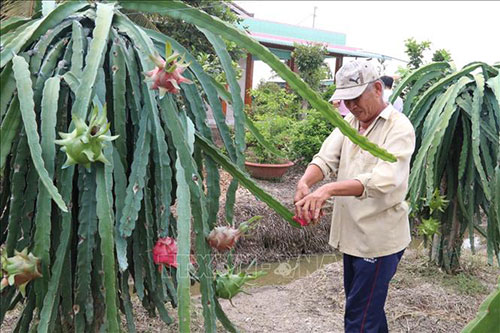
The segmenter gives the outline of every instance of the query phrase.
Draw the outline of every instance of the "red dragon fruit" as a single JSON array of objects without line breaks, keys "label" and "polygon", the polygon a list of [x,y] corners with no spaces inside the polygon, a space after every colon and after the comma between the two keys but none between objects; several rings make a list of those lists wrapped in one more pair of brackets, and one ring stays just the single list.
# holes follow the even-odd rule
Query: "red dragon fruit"
[{"label": "red dragon fruit", "polygon": [[1,260],[1,268],[3,277],[0,286],[0,292],[4,288],[10,285],[16,285],[24,297],[26,285],[32,280],[41,277],[40,268],[40,259],[34,256],[32,253],[28,253],[28,248],[26,248],[20,252],[14,251],[15,255],[12,257],[7,257],[5,251],[2,255]]},{"label": "red dragon fruit", "polygon": [[190,64],[184,62],[184,56],[178,61],[179,54],[172,51],[171,43],[166,43],[165,52],[166,59],[165,60],[159,55],[150,55],[150,59],[154,62],[157,67],[144,74],[153,82],[150,89],[155,90],[159,90],[160,97],[164,96],[166,92],[178,94],[180,89],[179,84],[184,83],[190,84],[193,82],[181,75]]},{"label": "red dragon fruit", "polygon": [[[308,226],[309,224],[306,219],[300,218],[296,215],[292,217],[293,220],[298,223],[302,226]],[[320,212],[319,217],[325,216],[323,210],[320,210]],[[309,215],[310,213],[310,218],[312,221],[313,215],[313,214],[310,210]]]},{"label": "red dragon fruit", "polygon": [[226,251],[232,249],[241,236],[256,226],[253,223],[261,219],[261,216],[255,216],[245,222],[241,223],[237,229],[228,226],[216,227],[211,231],[207,238],[207,240],[210,246],[220,251]]},{"label": "red dragon fruit", "polygon": [[[161,273],[162,269],[162,265],[170,266],[176,268],[177,268],[177,255],[178,251],[177,244],[174,238],[168,237],[158,239],[152,251],[153,255],[153,260],[155,264],[159,265],[158,269]],[[190,255],[190,262],[193,266],[196,263],[193,255]]]},{"label": "red dragon fruit", "polygon": [[154,263],[160,266],[158,268],[161,273],[162,264],[163,265],[171,266],[177,269],[177,254],[178,250],[177,245],[175,239],[168,237],[159,238],[156,243],[152,251]]}]

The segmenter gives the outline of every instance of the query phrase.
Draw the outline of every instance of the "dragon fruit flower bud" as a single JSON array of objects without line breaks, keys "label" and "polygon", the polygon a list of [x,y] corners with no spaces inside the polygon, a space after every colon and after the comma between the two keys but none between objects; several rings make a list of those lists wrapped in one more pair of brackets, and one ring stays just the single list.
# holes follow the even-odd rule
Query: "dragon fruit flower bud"
[{"label": "dragon fruit flower bud", "polygon": [[234,307],[232,303],[232,298],[240,292],[244,292],[242,288],[249,281],[254,280],[266,274],[266,272],[262,271],[258,271],[254,273],[249,274],[245,272],[241,272],[238,274],[234,274],[233,269],[232,269],[227,272],[222,274],[217,272],[216,277],[216,296],[219,298],[228,299]]},{"label": "dragon fruit flower bud", "polygon": [[88,169],[90,168],[90,163],[98,161],[105,164],[109,164],[103,153],[104,143],[112,141],[120,136],[112,136],[106,135],[110,127],[110,123],[107,122],[105,105],[100,116],[96,105],[91,114],[89,125],[73,114],[73,121],[75,128],[71,133],[64,133],[60,132],[61,139],[55,141],[56,144],[64,146],[60,149],[66,153],[67,159],[63,167],[63,169],[72,165],[80,164],[84,166]]},{"label": "dragon fruit flower bud", "polygon": [[31,253],[28,253],[28,248],[26,248],[20,252],[14,251],[15,255],[12,257],[7,257],[6,253],[3,254],[1,258],[1,268],[3,276],[0,286],[0,291],[4,289],[5,287],[14,285],[19,288],[22,295],[25,296],[25,290],[26,286],[30,281],[43,276],[40,271],[40,259],[36,257]]}]

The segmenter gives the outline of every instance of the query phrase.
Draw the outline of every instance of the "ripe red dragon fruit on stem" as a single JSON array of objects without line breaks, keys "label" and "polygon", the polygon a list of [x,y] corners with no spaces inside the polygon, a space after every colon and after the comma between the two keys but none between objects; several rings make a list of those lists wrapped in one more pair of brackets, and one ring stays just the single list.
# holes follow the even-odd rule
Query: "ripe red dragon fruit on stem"
[{"label": "ripe red dragon fruit on stem", "polygon": [[262,218],[262,216],[255,216],[245,222],[241,223],[237,229],[228,226],[216,227],[211,231],[207,238],[207,240],[210,246],[222,252],[232,249],[240,237],[256,226],[254,223]]},{"label": "ripe red dragon fruit on stem", "polygon": [[[154,263],[158,265],[158,270],[162,273],[162,265],[169,266],[177,268],[177,255],[178,251],[177,244],[175,239],[171,237],[164,237],[158,239],[152,251]],[[193,255],[190,255],[190,260],[191,264],[195,265],[195,260]]]},{"label": "ripe red dragon fruit on stem", "polygon": [[20,252],[14,251],[15,255],[12,257],[7,257],[5,252],[2,254],[1,261],[2,278],[0,286],[0,291],[4,289],[5,287],[14,285],[18,287],[22,295],[24,296],[26,286],[30,281],[43,276],[40,271],[40,259],[36,257],[31,253],[28,253],[28,248],[26,248]]},{"label": "ripe red dragon fruit on stem", "polygon": [[155,264],[159,265],[158,269],[161,272],[162,265],[171,266],[177,269],[177,254],[178,250],[177,245],[175,239],[168,237],[159,238],[156,243],[152,251],[153,255],[153,259]]},{"label": "ripe red dragon fruit on stem", "polygon": [[183,55],[179,61],[178,59],[180,55],[172,50],[171,44],[167,42],[165,46],[165,55],[166,57],[165,61],[160,55],[150,55],[150,59],[155,63],[156,67],[152,70],[144,74],[152,81],[151,90],[159,90],[160,97],[164,96],[167,91],[174,94],[178,94],[180,89],[179,84],[182,83],[192,84],[192,81],[182,76],[182,74],[189,64],[184,62],[184,57]]}]

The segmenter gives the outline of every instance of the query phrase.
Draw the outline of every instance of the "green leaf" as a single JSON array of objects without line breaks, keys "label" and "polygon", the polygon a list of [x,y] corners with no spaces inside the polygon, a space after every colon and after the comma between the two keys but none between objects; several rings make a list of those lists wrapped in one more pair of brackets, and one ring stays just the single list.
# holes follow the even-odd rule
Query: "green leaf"
[{"label": "green leaf", "polygon": [[90,172],[86,171],[82,168],[79,169],[78,189],[79,193],[78,230],[77,229],[79,241],[74,251],[76,251],[75,288],[74,303],[80,307],[80,311],[75,315],[74,320],[76,331],[80,331],[85,330],[85,313],[88,318],[92,317],[88,314],[93,311],[93,302],[88,300],[91,292],[91,276],[93,255],[96,244],[96,235],[98,222],[96,215],[96,208],[97,202],[95,194],[96,192],[96,173],[95,166],[91,166]]},{"label": "green leaf", "polygon": [[0,35],[5,36],[5,34],[9,32],[11,30],[15,29],[20,26],[26,23],[31,21],[31,19],[23,17],[15,16],[11,17],[10,17],[5,20],[1,21],[0,28]]},{"label": "green leaf", "polygon": [[43,90],[46,81],[52,75],[57,64],[59,58],[67,42],[67,39],[61,39],[49,52],[44,60],[42,65],[39,71],[34,72],[38,72],[38,76],[34,86],[34,96],[35,110],[38,111],[41,98],[42,98]]},{"label": "green leaf", "polygon": [[84,57],[84,50],[86,47],[86,38],[85,38],[82,25],[77,21],[72,21],[72,37],[73,45],[72,43],[73,51],[71,61],[71,67],[70,71],[74,73],[78,77],[80,77],[82,73]]},{"label": "green leaf", "polygon": [[14,93],[16,89],[15,81],[12,70],[12,63],[9,63],[2,71],[0,77],[0,97],[1,95],[0,104],[0,119],[4,120],[5,113],[8,107],[11,103],[13,99]]},{"label": "green leaf", "polygon": [[423,114],[422,110],[425,110],[424,106],[428,101],[433,99],[441,90],[451,83],[474,70],[483,63],[475,63],[471,65],[466,67],[465,67],[460,71],[447,76],[446,76],[431,86],[419,99],[415,105],[412,109],[409,114],[409,118],[412,122],[415,128],[419,127],[420,123],[420,119],[423,119],[423,116],[418,117],[419,113],[421,115]]},{"label": "green leaf", "polygon": [[432,63],[421,67],[412,72],[407,76],[399,83],[397,87],[395,87],[390,99],[389,100],[390,103],[394,103],[394,102],[404,89],[406,87],[411,83],[419,79],[423,73],[432,72],[436,71],[439,72],[443,72],[450,67],[449,63],[445,62],[439,62],[437,63]]},{"label": "green leaf", "polygon": [[9,211],[9,217],[8,230],[6,244],[6,252],[8,256],[12,256],[16,247],[20,235],[22,218],[26,215],[23,209],[24,201],[24,193],[26,186],[26,176],[28,172],[29,156],[29,147],[27,143],[26,135],[22,129],[18,135],[19,144],[17,146],[17,151],[14,162],[14,171],[11,182],[11,197]]},{"label": "green leaf", "polygon": [[[177,192],[177,210],[178,214],[177,223],[177,241],[178,245],[177,262],[177,293],[178,303],[179,325],[179,332],[190,332],[190,277],[189,273],[190,257],[191,217],[190,196],[190,192],[185,189],[189,187],[186,181],[186,177],[185,170],[181,163],[181,159],[178,157],[175,164],[176,168]],[[188,143],[191,148],[194,140],[194,127],[189,120],[185,126],[191,125],[192,129],[187,131],[188,137],[184,138]]]},{"label": "green leaf", "polygon": [[[237,165],[242,169],[244,168],[245,132],[244,126],[245,120],[245,116],[243,110],[243,101],[241,97],[241,91],[238,83],[236,79],[236,74],[232,65],[231,59],[223,40],[219,37],[205,29],[199,29],[202,31],[213,46],[217,54],[225,72],[232,96],[234,117],[235,141],[237,160]],[[226,193],[226,221],[231,224],[233,224],[233,220],[235,199],[236,192],[238,187],[238,183],[237,179],[233,179]]]},{"label": "green leaf", "polygon": [[[56,319],[53,312],[57,312],[59,301],[58,296],[62,285],[61,281],[63,276],[69,272],[65,271],[63,275],[63,270],[71,253],[68,248],[72,230],[71,215],[71,211],[67,213],[63,213],[62,226],[62,231],[60,237],[60,242],[56,251],[56,259],[52,268],[52,273],[48,287],[48,291],[44,299],[40,315],[40,321],[38,325],[38,332],[50,332],[49,326],[53,324]],[[69,201],[71,199],[72,189],[72,180],[74,172],[74,167],[70,167],[62,171],[62,184],[65,184],[61,190],[62,195],[64,199]]]},{"label": "green leaf", "polygon": [[72,115],[84,120],[86,117],[88,108],[93,91],[92,87],[95,87],[98,72],[102,62],[106,48],[114,12],[114,4],[109,4],[97,3],[97,13],[96,24],[92,34],[93,38],[90,44],[90,49],[86,58],[86,63],[81,80],[76,93],[75,101],[72,108]]},{"label": "green leaf", "polygon": [[[145,185],[145,180],[144,180],[149,160],[148,155],[149,157],[151,138],[150,134],[147,128],[149,120],[148,114],[144,114],[141,120],[139,132],[139,138],[137,142],[127,188],[125,201],[125,205],[122,212],[122,216],[119,223],[119,230],[122,237],[129,237],[135,228],[135,224],[141,207],[141,202],[143,198],[143,189]],[[117,253],[120,268],[122,271],[127,269],[126,247]]]},{"label": "green leaf", "polygon": [[[43,278],[35,280],[35,290],[37,297],[37,306],[41,307],[44,298],[47,291],[50,274],[50,267],[51,227],[51,199],[48,192],[40,181],[40,190],[38,194],[35,221],[34,246],[33,251],[34,255],[40,258]],[[54,163],[56,150],[54,142],[56,137],[56,131],[57,111],[60,83],[60,77],[55,77],[48,80],[43,93],[41,119],[41,130],[42,136],[41,145],[44,164],[47,168],[48,174],[52,179],[54,172]]]},{"label": "green leaf", "polygon": [[113,85],[113,115],[114,119],[113,124],[114,129],[113,133],[119,136],[115,142],[116,147],[121,159],[121,162],[126,169],[127,167],[127,162],[126,158],[127,154],[126,139],[127,141],[126,122],[127,115],[126,112],[126,100],[125,96],[126,88],[126,74],[127,74],[123,52],[123,49],[117,44],[121,43],[121,39],[115,39],[111,48],[111,51],[109,55],[110,59],[111,76]]},{"label": "green leaf", "polygon": [[31,89],[31,80],[27,62],[21,56],[15,56],[13,59],[13,68],[19,96],[24,96],[20,102],[21,112],[24,125],[28,138],[32,159],[41,181],[52,198],[63,212],[67,212],[67,208],[57,189],[53,184],[45,167],[42,157],[42,150],[39,141],[39,136],[37,130],[36,117],[34,111],[33,92]]},{"label": "green leaf", "polygon": [[481,138],[480,125],[480,116],[481,108],[483,103],[484,89],[484,77],[480,74],[476,74],[474,77],[476,83],[476,87],[474,91],[471,114],[471,122],[472,138],[471,142],[472,148],[472,154],[473,160],[482,183],[483,191],[487,199],[489,202],[492,198],[487,178],[483,167],[481,163],[480,151],[480,142]]},{"label": "green leaf", "polygon": [[14,38],[10,43],[4,46],[4,48],[0,54],[0,67],[4,67],[12,58],[27,46],[39,38],[50,29],[55,27],[63,20],[72,14],[88,6],[88,4],[84,2],[67,1],[58,6],[55,10],[45,17],[37,20],[21,33]]},{"label": "green leaf", "polygon": [[0,126],[0,176],[3,177],[4,169],[7,157],[11,151],[12,144],[14,139],[19,133],[19,125],[21,121],[21,117],[19,105],[19,101],[16,96],[12,101],[7,112],[7,113]]},{"label": "green leaf", "polygon": [[[35,44],[34,48],[36,51],[33,55],[30,64],[30,71],[33,73],[38,73],[40,69],[42,62],[46,55],[46,50],[56,37],[60,34],[62,30],[66,29],[72,22],[68,21],[60,24],[54,29]],[[64,39],[60,38],[56,45]],[[49,75],[44,74],[46,80]]]},{"label": "green leaf", "polygon": [[215,299],[216,313],[217,317],[224,327],[228,332],[234,333],[238,332],[234,325],[231,322],[224,312],[217,298]]},{"label": "green leaf", "polygon": [[[97,185],[96,197],[97,203],[96,211],[99,221],[98,229],[101,240],[101,252],[103,260],[104,281],[106,305],[106,317],[109,332],[119,332],[119,325],[117,320],[116,291],[116,278],[113,231],[113,212],[112,186],[111,171],[105,170],[104,164],[98,164],[96,181]],[[107,160],[112,160],[109,156]],[[106,166],[106,169],[110,168]]]}]

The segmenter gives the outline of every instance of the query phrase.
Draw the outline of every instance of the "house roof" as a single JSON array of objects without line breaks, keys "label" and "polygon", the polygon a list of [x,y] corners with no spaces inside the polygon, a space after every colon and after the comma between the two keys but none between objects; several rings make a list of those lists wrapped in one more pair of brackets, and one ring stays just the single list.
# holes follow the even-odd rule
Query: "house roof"
[{"label": "house roof", "polygon": [[326,48],[330,57],[339,55],[357,57],[392,59],[392,57],[386,55],[370,52],[357,48],[346,46],[346,34],[342,33],[304,27],[288,24],[258,19],[248,16],[242,18],[239,27],[245,30],[248,34],[261,43],[265,45],[277,56],[282,59],[289,59],[295,43],[303,44],[314,43],[318,43],[323,44]]}]

